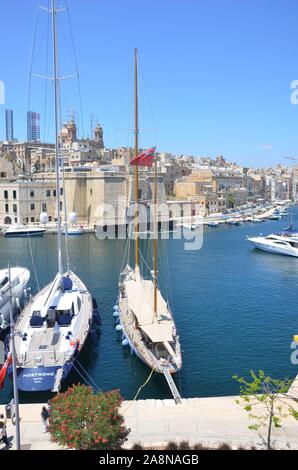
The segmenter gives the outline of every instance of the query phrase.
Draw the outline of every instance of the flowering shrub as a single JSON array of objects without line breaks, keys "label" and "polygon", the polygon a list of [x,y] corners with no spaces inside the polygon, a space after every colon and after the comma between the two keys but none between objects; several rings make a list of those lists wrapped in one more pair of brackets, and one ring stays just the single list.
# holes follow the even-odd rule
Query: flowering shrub
[{"label": "flowering shrub", "polygon": [[109,392],[95,394],[91,388],[84,385],[74,385],[65,392],[58,394],[52,399],[49,422],[49,430],[52,441],[56,442],[62,446],[70,448],[84,450],[88,449],[92,450],[107,449],[119,449],[126,440],[130,430],[124,426],[124,418],[119,413],[119,409],[122,399],[118,390],[114,390]]}]

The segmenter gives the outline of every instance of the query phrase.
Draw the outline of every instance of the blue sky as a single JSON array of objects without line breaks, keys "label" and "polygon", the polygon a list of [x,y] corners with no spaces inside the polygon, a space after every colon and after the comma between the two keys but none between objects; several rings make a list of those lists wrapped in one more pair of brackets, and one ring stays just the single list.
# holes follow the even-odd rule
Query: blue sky
[{"label": "blue sky", "polygon": [[[81,133],[90,133],[90,114],[95,114],[104,129],[104,139],[107,147],[132,144],[132,133],[120,129],[132,127],[133,49],[138,46],[140,58],[140,126],[150,130],[142,131],[141,146],[157,145],[158,150],[200,156],[223,154],[228,160],[237,161],[244,165],[263,166],[287,161],[284,156],[298,156],[298,107],[290,103],[290,83],[298,77],[298,0],[68,0],[79,69],[83,114],[80,110],[76,79],[62,81],[62,94],[63,120],[74,108],[78,116]],[[39,4],[47,5],[47,0],[12,0],[1,4],[1,57],[0,78],[6,85],[6,105],[1,105],[0,138],[4,138],[4,107],[13,108],[15,116],[15,136],[22,140],[26,135],[26,112],[28,108],[41,112],[41,136],[52,139],[52,99],[51,86],[48,81],[48,99],[45,107],[45,82],[32,78],[30,100],[28,106],[28,80],[33,33]],[[47,33],[47,14],[39,10],[32,71],[41,74],[45,73]],[[71,40],[66,13],[59,13],[60,51],[61,74],[73,73],[75,67],[70,59]]]}]

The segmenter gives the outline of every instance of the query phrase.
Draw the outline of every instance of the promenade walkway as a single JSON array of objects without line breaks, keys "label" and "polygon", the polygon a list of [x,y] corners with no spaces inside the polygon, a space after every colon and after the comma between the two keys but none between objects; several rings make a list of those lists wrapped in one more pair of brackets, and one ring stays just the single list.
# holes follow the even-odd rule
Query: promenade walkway
[{"label": "promenade walkway", "polygon": [[[149,400],[127,401],[123,402],[121,410],[125,418],[126,424],[131,430],[126,447],[130,448],[136,443],[140,443],[148,448],[162,448],[168,441],[188,441],[191,445],[199,442],[215,447],[219,444],[225,442],[236,448],[240,446],[262,448],[266,434],[266,428],[262,429],[259,433],[248,429],[250,422],[246,413],[236,402],[237,397],[233,396],[221,397],[182,399],[182,404],[175,405],[174,400]],[[37,449],[52,450],[60,448],[51,442],[48,434],[43,432],[43,427],[40,416],[42,404],[25,404],[20,406],[21,426],[21,443],[24,449],[36,450]],[[298,449],[298,422],[289,416],[283,423],[282,427],[273,429],[273,436],[272,440],[274,447],[281,449]],[[8,436],[12,438],[13,449],[15,445],[15,428],[9,421],[8,426]],[[0,406],[0,413],[4,411],[4,406]],[[293,404],[298,411],[298,403]],[[0,449],[4,447],[1,443]]]}]

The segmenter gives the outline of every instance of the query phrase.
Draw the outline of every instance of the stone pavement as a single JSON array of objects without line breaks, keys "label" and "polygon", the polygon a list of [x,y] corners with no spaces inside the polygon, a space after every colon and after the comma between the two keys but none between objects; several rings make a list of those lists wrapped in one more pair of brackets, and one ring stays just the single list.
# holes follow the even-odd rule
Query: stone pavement
[{"label": "stone pavement", "polygon": [[[126,424],[131,430],[126,447],[130,448],[137,442],[148,448],[161,448],[171,441],[188,441],[191,445],[199,442],[212,446],[216,446],[220,443],[228,443],[235,448],[241,445],[245,447],[254,446],[260,449],[264,444],[264,439],[266,432],[265,428],[259,433],[248,429],[250,422],[246,413],[236,402],[237,396],[220,397],[183,399],[181,404],[175,405],[174,400],[149,400],[127,401],[123,402],[121,410],[125,418]],[[43,432],[43,426],[40,415],[42,404],[24,404],[20,406],[21,426],[21,443],[24,449],[54,450],[60,448],[55,444],[51,443],[49,434]],[[298,449],[298,422],[289,416],[284,422],[281,428],[273,429],[273,447],[284,449]],[[15,427],[8,420],[8,437],[12,438],[13,448],[15,447]],[[4,412],[4,406],[0,406],[0,413]],[[294,406],[298,411],[298,402]],[[5,447],[0,443],[0,449]]]}]

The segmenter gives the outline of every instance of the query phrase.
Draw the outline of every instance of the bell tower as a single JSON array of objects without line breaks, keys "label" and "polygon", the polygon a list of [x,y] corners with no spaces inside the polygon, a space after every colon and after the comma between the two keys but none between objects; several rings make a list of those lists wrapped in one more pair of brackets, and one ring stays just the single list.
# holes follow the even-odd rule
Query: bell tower
[{"label": "bell tower", "polygon": [[103,130],[99,123],[97,124],[94,130],[94,140],[96,143],[98,148],[102,149],[104,148],[103,135]]}]

